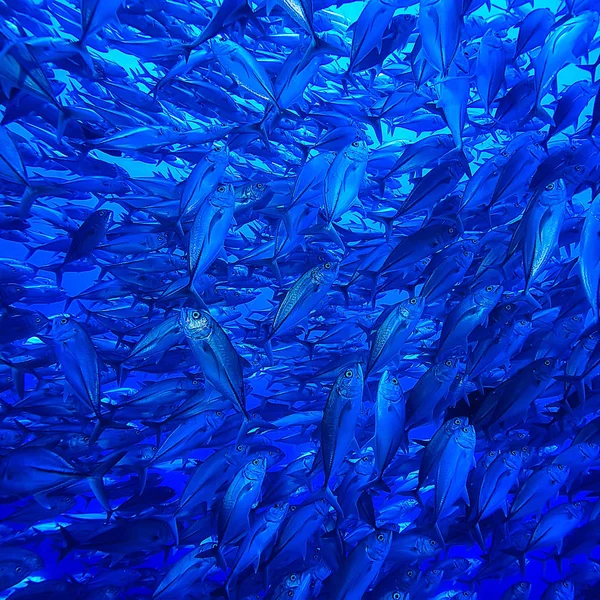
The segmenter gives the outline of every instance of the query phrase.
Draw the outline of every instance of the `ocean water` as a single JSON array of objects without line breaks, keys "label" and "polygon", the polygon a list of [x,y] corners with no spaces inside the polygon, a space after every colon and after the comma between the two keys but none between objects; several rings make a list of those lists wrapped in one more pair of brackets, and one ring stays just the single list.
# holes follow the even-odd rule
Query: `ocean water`
[{"label": "ocean water", "polygon": [[598,473],[600,442],[598,391],[598,180],[598,11],[592,2],[373,1],[344,3],[134,0],[0,1],[0,304],[0,593],[3,598],[232,598],[559,599],[600,597]]}]

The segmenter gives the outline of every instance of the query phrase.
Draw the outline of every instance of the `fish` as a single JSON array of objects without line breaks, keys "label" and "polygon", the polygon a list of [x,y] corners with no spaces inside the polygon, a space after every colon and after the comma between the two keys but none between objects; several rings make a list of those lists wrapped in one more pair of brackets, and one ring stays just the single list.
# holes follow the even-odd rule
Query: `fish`
[{"label": "fish", "polygon": [[597,598],[598,592],[600,418],[598,320],[599,66],[600,12],[590,0],[487,2],[483,0],[292,0],[183,2],[179,0],[7,0],[0,4],[0,504],[0,593],[3,598],[119,598],[310,599]]}]

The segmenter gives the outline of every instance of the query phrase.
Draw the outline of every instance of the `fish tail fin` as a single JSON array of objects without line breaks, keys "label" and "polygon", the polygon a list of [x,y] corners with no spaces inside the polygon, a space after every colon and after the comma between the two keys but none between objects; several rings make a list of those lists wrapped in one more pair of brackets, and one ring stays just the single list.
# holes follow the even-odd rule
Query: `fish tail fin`
[{"label": "fish tail fin", "polygon": [[485,541],[481,530],[479,522],[477,522],[474,526],[473,531],[474,529],[475,535],[475,540],[481,549],[483,551],[487,550],[486,549]]},{"label": "fish tail fin", "polygon": [[221,544],[220,541],[215,550],[215,556],[217,563],[222,570],[226,573],[228,569],[228,567],[223,554],[223,549]]},{"label": "fish tail fin", "polygon": [[597,80],[595,76],[597,67],[600,66],[600,57],[598,57],[598,58],[593,64],[581,65],[577,65],[579,68],[588,72],[589,72],[593,83],[596,84]]},{"label": "fish tail fin", "polygon": [[313,36],[313,53],[318,52],[318,53],[334,55],[337,56],[341,55],[340,49],[325,40],[316,33]]},{"label": "fish tail fin", "polygon": [[374,131],[378,141],[381,145],[383,142],[383,133],[381,119],[379,116],[367,116],[366,121],[370,124]]},{"label": "fish tail fin", "polygon": [[[28,216],[30,210],[37,196],[35,192],[31,187],[27,187],[20,201],[19,213],[22,218]],[[34,249],[28,257],[36,250]]]},{"label": "fish tail fin", "polygon": [[59,525],[60,531],[65,542],[65,547],[60,548],[58,557],[57,562],[61,562],[71,551],[77,547],[79,543],[74,536],[69,533],[66,527]]},{"label": "fish tail fin", "polygon": [[368,482],[359,489],[364,490],[371,488],[373,488],[377,491],[385,492],[386,493],[390,493],[391,491],[390,487],[386,484],[382,477],[382,473],[375,478]]},{"label": "fish tail fin", "polygon": [[90,488],[100,504],[108,513],[112,512],[106,490],[104,486],[103,478],[105,474],[121,460],[125,456],[126,452],[121,450],[120,452],[116,452],[103,461],[96,467],[93,470],[87,478]]},{"label": "fish tail fin", "polygon": [[383,197],[385,194],[385,187],[386,179],[388,179],[384,176],[382,177],[373,177],[372,180],[377,184],[379,191],[380,195]]},{"label": "fish tail fin", "polygon": [[336,289],[341,292],[344,298],[346,307],[350,305],[349,291],[350,283],[346,283],[348,284],[343,284],[336,286]]},{"label": "fish tail fin", "polygon": [[438,519],[436,518],[434,523],[433,524],[434,529],[442,547],[445,548],[446,544],[445,545],[445,540],[439,525]]},{"label": "fish tail fin", "polygon": [[521,574],[524,577],[526,573],[526,569],[525,552],[514,549],[509,550],[505,550],[506,553],[513,557],[518,561]]}]

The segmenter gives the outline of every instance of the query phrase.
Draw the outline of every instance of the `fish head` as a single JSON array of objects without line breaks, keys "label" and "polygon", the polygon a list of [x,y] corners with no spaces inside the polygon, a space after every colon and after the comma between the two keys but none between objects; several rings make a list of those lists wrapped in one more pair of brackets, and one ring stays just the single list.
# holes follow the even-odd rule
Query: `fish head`
[{"label": "fish head", "polygon": [[477,249],[477,245],[478,241],[475,239],[470,239],[460,243],[460,249],[454,256],[454,260],[457,265],[461,268],[465,269],[469,267],[473,260]]},{"label": "fish head", "polygon": [[528,600],[531,590],[531,583],[526,581],[523,581],[516,583],[512,586],[510,600]]},{"label": "fish head", "polygon": [[418,296],[420,297],[412,297],[407,299],[399,304],[399,311],[402,315],[404,317],[411,320],[419,318],[423,312],[426,302],[425,298]]},{"label": "fish head", "polygon": [[556,369],[558,363],[558,359],[554,357],[548,357],[538,360],[533,363],[533,371],[536,377],[542,381],[546,381],[550,380],[552,376]]},{"label": "fish head", "polygon": [[215,165],[223,166],[228,164],[229,160],[229,150],[228,146],[221,143],[216,143],[213,147],[205,156],[205,160]]},{"label": "fish head", "polygon": [[450,435],[455,432],[465,427],[469,427],[469,421],[467,417],[456,417],[445,422],[442,426],[447,434]]},{"label": "fish head", "polygon": [[[149,250],[159,250],[168,246],[169,240],[170,238],[168,234],[163,232],[159,233],[151,234],[146,237],[146,244]],[[138,306],[144,306],[142,305],[135,305]]]},{"label": "fish head", "polygon": [[370,447],[362,452],[360,457],[357,461],[354,467],[355,472],[361,475],[367,475],[371,473],[374,467],[374,453]]},{"label": "fish head", "polygon": [[432,567],[425,572],[422,577],[426,584],[428,589],[435,589],[440,584],[444,577],[444,572],[442,568],[436,567]]},{"label": "fish head", "polygon": [[339,268],[339,262],[334,260],[327,260],[322,264],[320,264],[313,268],[311,274],[311,278],[316,282],[320,284],[330,285],[336,279]]},{"label": "fish head", "polygon": [[220,183],[210,197],[210,202],[213,206],[226,209],[232,207],[235,203],[235,197],[232,184]]},{"label": "fish head", "polygon": [[282,461],[285,456],[284,451],[278,447],[273,445],[267,445],[264,447],[251,447],[249,452],[253,458],[255,457],[260,458],[265,460],[269,469],[270,468]]},{"label": "fish head", "polygon": [[266,458],[256,457],[249,461],[246,465],[244,469],[244,473],[247,479],[252,480],[259,480],[263,478],[266,472],[267,464]]},{"label": "fish head", "polygon": [[392,540],[392,531],[381,529],[382,530],[377,530],[368,536],[366,543],[366,554],[372,561],[377,562],[383,561],[388,554]]},{"label": "fish head", "polygon": [[355,363],[348,365],[338,377],[336,383],[337,389],[340,395],[346,398],[354,398],[362,394],[364,379],[363,369],[360,363]]},{"label": "fish head", "polygon": [[213,332],[214,328],[214,322],[212,317],[208,311],[184,307],[181,311],[180,316],[180,321],[183,329],[187,337],[193,339],[199,339],[204,340],[209,338]]},{"label": "fish head", "polygon": [[415,541],[415,547],[419,556],[422,558],[432,557],[440,548],[440,547],[437,541],[431,537],[424,535],[416,537],[418,538]]},{"label": "fish head", "polygon": [[570,474],[570,467],[566,465],[558,463],[559,464],[551,464],[546,467],[546,470],[550,480],[555,484],[562,486],[568,478]]},{"label": "fish head", "polygon": [[600,445],[597,444],[591,441],[587,441],[585,442],[581,442],[578,444],[578,448],[583,460],[586,462],[593,462],[597,460],[600,455]]},{"label": "fish head", "polygon": [[347,158],[357,163],[362,163],[366,161],[368,154],[368,149],[367,145],[365,141],[362,137],[357,136],[346,148],[344,152]]},{"label": "fish head", "polygon": [[289,506],[289,502],[277,502],[270,507],[266,516],[267,520],[274,523],[281,523],[287,514]]},{"label": "fish head", "polygon": [[550,584],[548,590],[552,589],[552,593],[547,596],[553,600],[573,600],[575,592],[575,586],[573,582],[569,580],[563,580]]},{"label": "fish head", "polygon": [[398,577],[397,582],[398,587],[402,590],[408,590],[416,583],[420,576],[420,572],[416,568],[408,567],[401,572]]},{"label": "fish head", "polygon": [[547,183],[541,192],[540,201],[541,205],[549,206],[563,203],[566,199],[566,184],[563,178]]},{"label": "fish head", "polygon": [[506,466],[509,470],[518,471],[520,470],[523,462],[523,457],[520,450],[514,449],[510,451],[503,453],[502,458]]},{"label": "fish head", "polygon": [[[101,209],[91,214],[90,218],[94,223],[94,225],[98,225],[100,229],[108,229],[112,223],[113,219],[113,211],[105,209]],[[124,192],[127,193],[128,189]]]},{"label": "fish head", "polygon": [[498,302],[503,291],[503,286],[499,284],[490,284],[476,291],[474,295],[474,300],[479,306],[487,307],[494,306]]},{"label": "fish head", "polygon": [[387,370],[385,370],[382,375],[379,384],[378,391],[386,401],[395,403],[403,398],[403,391],[400,385],[400,379],[397,373]]},{"label": "fish head", "polygon": [[75,338],[79,332],[79,324],[69,315],[63,315],[52,318],[52,335],[55,342],[60,342],[65,343]]},{"label": "fish head", "polygon": [[533,328],[533,322],[529,319],[517,319],[513,324],[513,329],[514,333],[518,336],[527,336],[532,332]]},{"label": "fish head", "polygon": [[471,450],[475,448],[476,440],[476,435],[474,427],[472,425],[468,425],[457,430],[454,436],[456,443],[464,449]]},{"label": "fish head", "polygon": [[454,379],[457,373],[459,362],[458,357],[449,357],[435,364],[434,368],[435,370],[435,376],[438,381],[449,381]]},{"label": "fish head", "polygon": [[206,425],[209,430],[214,430],[219,428],[224,422],[226,418],[226,412],[222,410],[210,410],[206,412]]}]

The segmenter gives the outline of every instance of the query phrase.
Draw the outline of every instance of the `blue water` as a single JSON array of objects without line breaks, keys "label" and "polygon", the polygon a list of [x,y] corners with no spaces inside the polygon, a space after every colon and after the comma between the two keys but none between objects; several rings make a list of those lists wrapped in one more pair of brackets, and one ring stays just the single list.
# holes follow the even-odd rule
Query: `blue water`
[{"label": "blue water", "polygon": [[[0,0],[0,192],[0,385],[0,594],[2,598],[399,598],[559,599],[600,597],[598,513],[598,292],[596,204],[598,173],[596,60],[600,60],[597,8],[591,2],[420,2],[280,3],[213,2]],[[520,491],[540,471],[567,460],[572,477],[534,491],[547,502],[505,523]],[[297,511],[316,502],[325,512],[308,541],[279,556],[281,535]],[[208,479],[204,505],[184,512],[185,489],[216,452],[235,454],[238,445],[245,454],[224,464]],[[416,494],[418,473],[425,471],[426,442],[459,417],[465,423],[433,457],[436,466]],[[236,565],[258,527],[281,503],[286,516],[250,551],[256,565],[237,573]],[[148,408],[125,409],[132,396],[178,377],[186,393],[167,392]],[[532,47],[515,53],[519,32],[533,11],[545,11]],[[492,452],[510,463],[501,479],[478,478],[482,458]],[[162,589],[172,565],[203,548],[194,572],[175,576],[168,593]],[[252,464],[262,470],[257,488],[248,484],[233,503],[235,484]],[[382,476],[386,489],[376,487],[378,445],[394,439]],[[425,147],[435,135],[445,150],[421,152],[407,168],[399,165],[413,149]],[[399,391],[397,409],[389,408],[382,391],[388,374]],[[524,82],[530,86],[512,108],[519,117],[506,117],[507,97]],[[559,127],[574,85],[584,90],[565,126]],[[436,551],[404,555],[415,532]],[[159,348],[135,357],[147,333],[159,333]],[[427,573],[446,564],[444,575],[432,589],[424,587]],[[529,596],[503,595],[520,580],[532,584]],[[121,286],[110,295],[88,296],[103,281]],[[499,165],[471,197],[478,171]],[[478,373],[473,372],[484,348],[496,358]],[[488,492],[495,508],[477,516],[478,501]],[[388,519],[393,507],[419,498],[419,505]],[[391,48],[386,46],[405,20],[410,26]],[[470,565],[450,571],[449,558],[469,559]],[[208,322],[213,330],[207,342],[194,331]],[[436,383],[418,388],[437,364]],[[288,474],[302,456],[309,458],[296,476]],[[182,436],[181,444],[167,453],[173,434]],[[523,542],[526,527],[542,540]],[[491,45],[487,61],[479,55],[484,42]],[[369,472],[352,480],[363,460]],[[348,393],[348,379],[365,379]],[[387,48],[364,68],[356,65]],[[65,510],[48,507],[58,497]],[[481,90],[494,88],[486,104]]]}]

